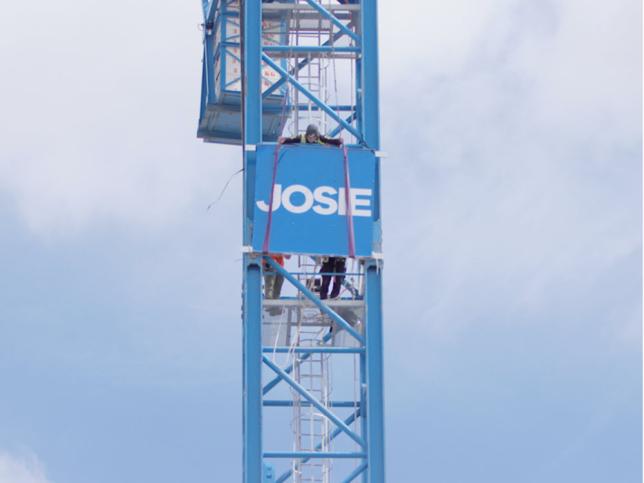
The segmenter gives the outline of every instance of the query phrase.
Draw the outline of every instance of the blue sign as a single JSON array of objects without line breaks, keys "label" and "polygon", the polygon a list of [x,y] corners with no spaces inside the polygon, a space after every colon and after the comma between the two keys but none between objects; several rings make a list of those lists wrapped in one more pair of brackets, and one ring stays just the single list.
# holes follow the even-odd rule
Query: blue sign
[{"label": "blue sign", "polygon": [[[359,148],[347,149],[348,183],[345,174],[345,151],[341,148],[323,145],[296,144],[277,147],[270,145],[259,145],[257,151],[255,198],[252,245],[255,251],[261,251],[267,246],[270,253],[293,253],[348,256],[350,252],[349,246],[353,244],[356,256],[366,257],[371,256],[374,247],[373,232],[378,192],[376,184],[376,158],[371,150]],[[273,196],[271,217],[269,226],[270,195],[272,190]]]}]

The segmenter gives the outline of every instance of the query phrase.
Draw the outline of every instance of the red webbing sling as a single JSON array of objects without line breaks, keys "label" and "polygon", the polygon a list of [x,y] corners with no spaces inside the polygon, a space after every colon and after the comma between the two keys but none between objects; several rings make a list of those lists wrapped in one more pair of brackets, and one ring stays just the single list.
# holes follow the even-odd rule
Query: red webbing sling
[{"label": "red webbing sling", "polygon": [[346,146],[342,145],[344,161],[344,170],[345,192],[346,215],[347,223],[349,258],[355,258],[355,246],[354,229],[352,211],[351,203],[350,186],[348,151]]},{"label": "red webbing sling", "polygon": [[[351,206],[350,183],[348,152],[347,148],[343,144],[342,148],[343,152],[344,170],[345,200],[347,224],[348,248],[350,258],[355,258],[355,243],[353,219]],[[275,185],[281,144],[277,144],[274,153],[274,157],[272,177],[269,199],[269,207],[268,216],[262,250],[263,254],[269,252],[270,237],[272,225],[272,218],[274,195],[274,189]]]},{"label": "red webbing sling", "polygon": [[269,198],[269,207],[268,216],[265,233],[262,250],[263,253],[268,253],[269,249],[270,237],[272,222],[273,203],[274,193],[279,155],[281,144],[277,143],[275,149],[274,154],[274,158],[271,187]]}]

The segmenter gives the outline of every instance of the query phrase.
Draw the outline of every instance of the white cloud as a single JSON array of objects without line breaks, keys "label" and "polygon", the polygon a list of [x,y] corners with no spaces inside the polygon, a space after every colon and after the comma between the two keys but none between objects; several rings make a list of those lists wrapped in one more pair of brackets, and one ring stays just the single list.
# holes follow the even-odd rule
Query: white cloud
[{"label": "white cloud", "polygon": [[[206,205],[240,163],[239,148],[203,145],[195,139],[200,77],[201,44],[197,24],[200,20],[199,2],[161,9],[151,0],[129,4],[123,16],[123,3],[75,2],[68,0],[54,4],[15,3],[0,20],[4,35],[0,42],[0,56],[10,60],[0,97],[3,106],[0,127],[4,137],[0,154],[0,187],[30,227],[39,234],[74,234],[93,224],[107,221],[145,227],[171,225],[196,203]],[[500,181],[493,176],[518,175],[515,165],[517,156],[528,158],[523,166],[540,179],[561,174],[558,162],[593,141],[588,151],[600,162],[613,156],[614,149],[637,139],[640,91],[639,1],[627,0],[614,2],[489,0],[417,1],[401,5],[382,1],[380,40],[384,137],[390,152],[410,158],[409,169],[418,169],[413,178],[437,175],[435,169],[462,169],[458,176],[432,186],[453,198],[450,189],[482,189],[479,176],[487,176],[490,190]],[[411,138],[397,141],[398,132]],[[537,160],[542,168],[528,166]]]},{"label": "white cloud", "polygon": [[[476,4],[487,13],[473,17],[465,5],[441,8],[410,22],[408,53],[395,58],[396,71],[388,71],[388,61],[395,57],[391,50],[383,50],[383,121],[386,152],[390,154],[384,171],[385,249],[391,267],[415,267],[415,272],[388,270],[389,283],[395,294],[389,293],[410,315],[397,314],[407,329],[446,331],[484,319],[486,323],[518,323],[552,304],[564,293],[575,306],[582,307],[577,298],[591,298],[606,274],[641,251],[641,53],[640,32],[641,4],[633,0],[614,2],[565,2],[491,1]],[[616,338],[633,333],[632,342],[639,340],[637,308],[610,324]],[[382,26],[392,40],[400,28],[386,15]],[[453,26],[461,22],[470,26],[454,35]],[[391,234],[391,226],[403,227],[403,233]],[[404,192],[404,207],[395,199]],[[596,301],[596,308],[608,304],[613,301]]]},{"label": "white cloud", "polygon": [[34,454],[25,454],[19,455],[0,450],[0,483],[51,483],[47,477],[43,465]]},{"label": "white cloud", "polygon": [[465,0],[456,0],[449,2],[413,0],[403,6],[394,2],[379,2],[380,34],[379,45],[382,62],[381,67],[382,77],[386,87],[389,81],[396,81],[391,87],[400,89],[403,93],[407,82],[422,82],[426,72],[432,70],[452,71],[460,68],[478,46],[478,42],[484,32],[488,32],[490,23],[512,4],[513,0],[483,0],[476,2]]},{"label": "white cloud", "polygon": [[196,204],[204,209],[228,176],[240,163],[239,149],[205,146],[195,138],[201,75],[201,35],[197,27],[200,18],[199,3],[163,9],[150,0],[131,4],[90,1],[80,4],[68,0],[57,4],[33,5],[22,2],[4,11],[0,25],[5,34],[0,42],[0,56],[8,61],[1,93],[0,130],[3,138],[0,150],[0,188],[28,225],[39,235],[74,234],[96,223],[124,223],[130,226],[154,227],[168,225],[185,216],[185,210]]},{"label": "white cloud", "polygon": [[[641,53],[640,32],[641,4],[637,0],[597,1],[456,0],[448,3],[416,1],[401,6],[391,2],[380,3],[381,91],[384,147],[390,154],[384,174],[386,256],[402,266],[420,266],[430,273],[429,286],[437,289],[432,299],[418,295],[429,284],[416,282],[399,296],[418,314],[417,300],[423,300],[425,315],[418,323],[450,321],[466,295],[474,311],[484,311],[501,299],[519,308],[541,307],[563,279],[574,286],[600,275],[640,246]],[[122,15],[122,5],[87,2],[80,8],[70,0],[60,6],[17,3],[0,21],[6,34],[0,42],[0,53],[9,56],[12,68],[4,80],[0,128],[6,137],[0,158],[0,187],[31,228],[40,235],[76,233],[95,223],[110,222],[145,228],[171,225],[196,206],[205,207],[240,161],[239,148],[203,145],[195,139],[201,53],[198,2],[189,8],[159,9],[150,1],[139,2]],[[394,194],[405,192],[404,207]],[[411,229],[389,231],[394,224]]]}]

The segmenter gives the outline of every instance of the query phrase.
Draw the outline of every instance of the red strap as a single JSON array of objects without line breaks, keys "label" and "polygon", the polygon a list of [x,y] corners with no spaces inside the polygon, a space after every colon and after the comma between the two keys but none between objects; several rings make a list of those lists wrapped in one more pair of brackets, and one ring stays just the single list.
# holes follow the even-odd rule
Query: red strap
[{"label": "red strap", "polygon": [[[354,228],[351,204],[349,167],[348,152],[347,148],[343,145],[344,170],[345,192],[345,200],[347,223],[349,258],[355,258],[355,243]],[[265,254],[269,252],[270,238],[272,223],[273,202],[279,156],[279,151],[282,144],[277,144],[275,150],[271,186],[269,198],[269,210],[262,250]]]},{"label": "red strap", "polygon": [[343,144],[344,166],[345,196],[345,200],[347,221],[349,258],[355,258],[355,243],[353,219],[351,206],[350,183],[348,153],[347,147]]},{"label": "red strap", "polygon": [[265,233],[262,250],[264,254],[269,252],[270,237],[272,222],[273,203],[274,193],[274,189],[276,181],[278,162],[279,151],[282,145],[278,143],[275,148],[274,155],[274,160],[270,193],[269,198],[269,209],[268,216]]}]

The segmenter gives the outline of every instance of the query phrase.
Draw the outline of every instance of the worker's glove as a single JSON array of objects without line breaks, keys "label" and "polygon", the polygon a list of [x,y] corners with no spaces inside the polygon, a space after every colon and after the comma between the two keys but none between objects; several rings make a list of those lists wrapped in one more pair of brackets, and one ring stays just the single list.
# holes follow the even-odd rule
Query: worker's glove
[{"label": "worker's glove", "polygon": [[339,140],[341,146],[345,145],[344,144],[344,139],[341,137],[337,139]]}]

